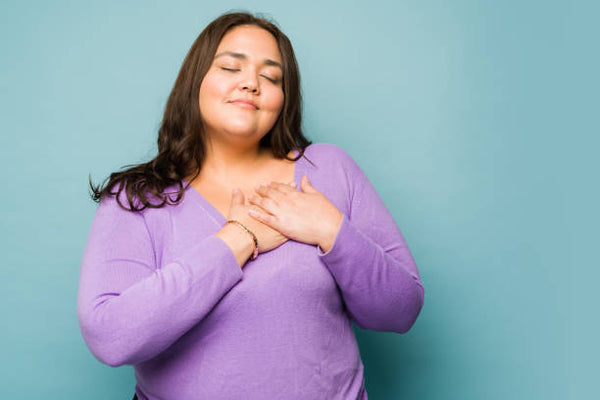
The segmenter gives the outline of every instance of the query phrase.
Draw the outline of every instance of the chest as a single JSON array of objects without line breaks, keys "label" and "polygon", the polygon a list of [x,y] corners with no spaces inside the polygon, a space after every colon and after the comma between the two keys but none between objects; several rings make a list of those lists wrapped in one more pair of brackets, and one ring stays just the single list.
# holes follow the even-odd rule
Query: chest
[{"label": "chest", "polygon": [[[319,257],[315,246],[290,240],[273,250],[262,254],[255,260],[247,262],[243,270],[244,278],[234,286],[222,300],[217,315],[230,312],[240,313],[249,317],[253,315],[260,320],[258,313],[268,312],[277,315],[299,309],[306,310],[320,310],[317,314],[342,310],[342,300],[334,278],[326,266]],[[163,234],[157,238],[157,263],[162,266],[170,264],[190,247],[219,230],[221,226],[210,214],[195,204],[189,203],[192,207],[184,209],[176,215],[172,215],[169,220],[160,222],[163,228],[168,225],[168,229],[162,229]]]},{"label": "chest", "polygon": [[215,179],[210,178],[198,179],[192,183],[192,187],[209,203],[224,216],[228,216],[232,198],[232,190],[236,188],[240,189],[244,196],[244,204],[249,205],[248,197],[255,193],[255,187],[259,185],[267,185],[272,181],[283,183],[289,183],[295,180],[295,173],[294,164],[281,162],[283,163],[274,164],[268,173],[255,177],[248,177],[232,179],[231,182],[225,182]]}]

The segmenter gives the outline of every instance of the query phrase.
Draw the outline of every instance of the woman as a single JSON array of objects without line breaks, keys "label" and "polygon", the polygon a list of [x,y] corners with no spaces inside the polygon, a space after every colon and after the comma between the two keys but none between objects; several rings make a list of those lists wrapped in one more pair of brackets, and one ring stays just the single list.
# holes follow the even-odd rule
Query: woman
[{"label": "woman", "polygon": [[190,49],[168,100],[158,138],[158,154],[154,160],[111,175],[105,188],[93,187],[94,199],[100,201],[83,256],[78,297],[78,315],[83,337],[94,355],[109,366],[134,365],[137,399],[367,399],[360,356],[350,320],[365,329],[404,333],[413,325],[423,304],[423,290],[416,265],[396,223],[361,169],[347,153],[333,144],[312,144],[302,135],[299,75],[291,43],[274,24],[246,13],[228,13],[209,24]]}]

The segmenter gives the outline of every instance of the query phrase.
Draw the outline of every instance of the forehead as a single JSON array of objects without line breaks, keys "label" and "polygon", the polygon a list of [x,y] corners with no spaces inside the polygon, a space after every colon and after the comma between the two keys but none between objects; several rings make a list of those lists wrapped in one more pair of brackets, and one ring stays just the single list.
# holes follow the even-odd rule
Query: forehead
[{"label": "forehead", "polygon": [[215,55],[227,51],[232,52],[243,53],[252,58],[261,59],[268,58],[276,61],[281,62],[281,57],[276,39],[271,33],[259,27],[255,26],[241,25],[243,26],[237,26],[228,31],[223,37],[220,42]]}]

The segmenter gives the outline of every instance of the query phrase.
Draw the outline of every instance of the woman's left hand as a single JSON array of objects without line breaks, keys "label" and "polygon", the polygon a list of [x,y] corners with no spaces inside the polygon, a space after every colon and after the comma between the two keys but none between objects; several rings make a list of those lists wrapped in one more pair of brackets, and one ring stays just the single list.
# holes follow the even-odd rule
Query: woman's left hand
[{"label": "woman's left hand", "polygon": [[261,185],[255,189],[255,193],[247,197],[251,205],[249,213],[252,217],[277,230],[288,238],[304,243],[318,245],[323,252],[327,252],[332,246],[342,222],[342,214],[329,200],[326,196],[314,188],[310,183],[307,176],[303,176],[301,180],[301,191],[295,190],[295,183],[287,184],[272,181],[268,186]]}]

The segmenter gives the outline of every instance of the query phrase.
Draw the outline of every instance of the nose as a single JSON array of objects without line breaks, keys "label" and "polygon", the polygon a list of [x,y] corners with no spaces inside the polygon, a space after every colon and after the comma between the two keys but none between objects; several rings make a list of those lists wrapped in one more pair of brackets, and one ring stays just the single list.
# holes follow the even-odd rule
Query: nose
[{"label": "nose", "polygon": [[249,71],[243,75],[239,83],[239,88],[243,91],[249,91],[258,95],[259,91],[259,82],[256,76],[253,71]]}]

